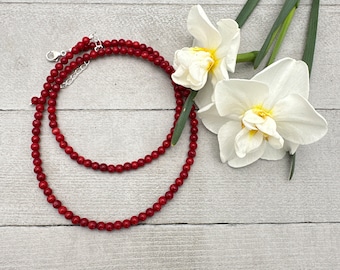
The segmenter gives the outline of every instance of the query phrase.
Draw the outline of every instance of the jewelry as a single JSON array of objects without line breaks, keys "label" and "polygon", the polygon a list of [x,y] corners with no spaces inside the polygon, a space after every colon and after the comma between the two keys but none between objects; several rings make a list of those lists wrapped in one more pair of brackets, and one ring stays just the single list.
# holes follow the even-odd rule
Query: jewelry
[{"label": "jewelry", "polygon": [[[189,149],[186,160],[178,177],[165,193],[164,195],[160,196],[153,206],[138,214],[122,221],[118,220],[113,222],[108,222],[89,220],[87,218],[76,215],[58,200],[49,186],[42,165],[42,161],[40,157],[40,134],[41,122],[45,108],[46,102],[48,106],[47,111],[49,114],[50,126],[60,146],[71,158],[86,167],[90,167],[95,170],[114,172],[122,172],[125,170],[136,169],[149,163],[163,154],[170,145],[174,127],[171,128],[170,132],[160,147],[149,155],[135,161],[117,165],[94,162],[79,155],[66,141],[58,126],[56,114],[56,108],[58,92],[72,83],[75,79],[88,65],[91,61],[104,56],[113,54],[128,55],[140,57],[149,61],[160,67],[170,76],[174,71],[173,67],[166,60],[150,47],[135,41],[125,40],[115,40],[102,42],[94,37],[85,37],[67,52],[58,53],[53,51],[48,53],[46,56],[49,60],[58,60],[58,62],[51,71],[44,84],[40,97],[33,97],[31,101],[35,106],[36,110],[34,116],[32,134],[32,142],[31,146],[34,168],[39,185],[46,197],[48,202],[62,215],[76,225],[93,229],[112,231],[130,227],[139,223],[154,215],[154,213],[160,211],[163,205],[173,198],[174,194],[187,178],[192,164],[196,155],[198,124],[193,106],[190,113],[191,132],[189,145]],[[188,90],[173,83],[176,101],[175,117],[174,126],[182,109],[183,100],[188,94]],[[85,52],[82,56],[78,56],[74,61],[68,62],[81,52]]]}]

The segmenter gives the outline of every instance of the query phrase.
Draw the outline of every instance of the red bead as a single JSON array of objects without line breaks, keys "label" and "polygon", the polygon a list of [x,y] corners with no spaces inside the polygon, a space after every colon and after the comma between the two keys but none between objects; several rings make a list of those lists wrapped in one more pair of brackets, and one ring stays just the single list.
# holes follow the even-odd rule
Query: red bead
[{"label": "red bead", "polygon": [[174,184],[170,185],[170,186],[169,190],[173,193],[176,193],[178,190],[178,186],[177,186]]},{"label": "red bead", "polygon": [[111,164],[111,165],[108,166],[108,170],[111,174],[112,173],[115,171],[115,166]]},{"label": "red bead", "polygon": [[40,152],[38,151],[32,151],[31,155],[33,159],[34,158],[39,158],[40,156]]},{"label": "red bead", "polygon": [[160,203],[155,203],[153,206],[153,210],[157,212],[161,210],[162,207]]},{"label": "red bead", "polygon": [[124,170],[129,171],[131,168],[131,163],[127,162],[125,164],[124,162],[123,168],[124,166]]},{"label": "red bead", "polygon": [[123,222],[123,227],[125,228],[129,228],[131,225],[131,221],[127,219],[126,218]]},{"label": "red bead", "polygon": [[120,173],[124,171],[124,169],[123,165],[119,164],[118,165],[117,164],[115,168],[116,172]]},{"label": "red bead", "polygon": [[178,177],[175,181],[175,185],[178,186],[182,186],[183,184],[183,179],[179,178]]},{"label": "red bead", "polygon": [[63,64],[59,63],[58,63],[55,65],[55,69],[59,71],[63,69]]},{"label": "red bead", "polygon": [[38,151],[40,147],[38,143],[32,143],[31,145],[31,149],[34,151]]},{"label": "red bead", "polygon": [[166,196],[161,196],[161,198],[160,196],[158,200],[159,204],[164,205],[168,202],[167,201],[165,197]]},{"label": "red bead", "polygon": [[173,193],[171,191],[167,191],[165,194],[165,197],[168,199],[166,200],[171,200],[173,197]]},{"label": "red bead", "polygon": [[113,228],[116,230],[120,230],[121,229],[123,225],[121,221],[115,221],[113,224]]},{"label": "red bead", "polygon": [[108,231],[112,231],[114,228],[114,226],[112,222],[108,222],[107,224],[106,222],[106,230]]},{"label": "red bead", "polygon": [[35,166],[34,168],[34,172],[37,174],[42,172],[43,171],[41,166],[37,165],[39,166]]},{"label": "red bead", "polygon": [[192,158],[187,158],[186,160],[186,164],[191,165],[194,163],[194,159]]},{"label": "red bead", "polygon": [[101,231],[101,230],[105,230],[106,228],[106,224],[105,223],[101,221],[102,222],[98,222],[97,225],[97,229]]},{"label": "red bead", "polygon": [[146,213],[140,213],[138,216],[139,221],[144,221],[148,218],[147,217]]},{"label": "red bead", "polygon": [[100,172],[101,171],[107,171],[108,170],[108,166],[105,164],[103,163],[99,165]]},{"label": "red bead", "polygon": [[97,162],[92,162],[92,165],[91,166],[93,170],[98,170],[99,168],[99,163]]},{"label": "red bead", "polygon": [[42,164],[42,160],[40,158],[36,158],[33,160],[33,164],[36,166],[38,166]]},{"label": "red bead", "polygon": [[73,212],[71,211],[66,211],[64,215],[66,219],[68,219],[69,220],[73,218]]},{"label": "red bead", "polygon": [[41,173],[37,174],[37,179],[38,181],[42,181],[46,180],[46,175],[44,173]]},{"label": "red bead", "polygon": [[56,198],[53,194],[48,196],[47,195],[47,200],[49,203],[53,203],[56,199]]},{"label": "red bead", "polygon": [[134,161],[132,162],[131,163],[131,168],[133,169],[137,169],[139,167],[138,162]]},{"label": "red bead", "polygon": [[48,183],[45,181],[40,181],[39,184],[39,188],[44,190],[44,189],[48,188]]},{"label": "red bead", "polygon": [[39,135],[40,133],[40,128],[33,128],[32,130],[32,134],[35,135]]},{"label": "red bead", "polygon": [[60,206],[58,209],[59,214],[65,214],[67,212],[67,208],[64,206]]},{"label": "red bead", "polygon": [[130,219],[131,225],[137,225],[139,222],[139,220],[137,216],[132,216]]},{"label": "red bead", "polygon": [[78,164],[84,164],[85,159],[84,158],[83,156],[78,156],[77,161]]},{"label": "red bead", "polygon": [[76,160],[78,159],[78,153],[77,152],[74,152],[70,153],[70,155],[71,159]]},{"label": "red bead", "polygon": [[91,167],[92,163],[90,159],[89,161],[88,159],[84,161],[84,166],[87,167]]},{"label": "red bead", "polygon": [[40,141],[40,137],[36,135],[34,135],[33,137],[32,135],[31,141],[34,143],[39,143]]},{"label": "red bead", "polygon": [[154,214],[154,210],[152,208],[148,208],[146,211],[146,215],[149,217],[152,217]]},{"label": "red bead", "polygon": [[196,151],[192,150],[188,151],[188,157],[191,157],[192,158],[196,156]]},{"label": "red bead", "polygon": [[71,222],[75,225],[79,224],[80,222],[80,217],[78,216],[73,216],[71,220]]},{"label": "red bead", "polygon": [[80,226],[84,227],[88,226],[89,221],[88,220],[87,218],[81,218],[79,222]]},{"label": "red bead", "polygon": [[73,148],[71,146],[67,146],[67,148],[66,146],[64,150],[66,154],[71,154],[73,152]]},{"label": "red bead", "polygon": [[31,99],[31,103],[34,105],[38,104],[38,97],[32,97]]},{"label": "red bead", "polygon": [[184,164],[182,168],[184,169],[182,170],[187,172],[190,171],[190,167],[191,169],[190,165],[186,164]]},{"label": "red bead", "polygon": [[88,44],[90,42],[90,38],[88,37],[84,37],[83,36],[82,41],[84,44]]},{"label": "red bead", "polygon": [[59,200],[55,200],[52,204],[55,209],[56,207],[56,209],[60,207],[61,207],[61,202]]},{"label": "red bead", "polygon": [[97,223],[94,221],[89,221],[88,226],[89,229],[92,230],[96,228],[97,227]]},{"label": "red bead", "polygon": [[90,54],[91,59],[96,59],[98,56],[97,52],[93,51],[91,51]]},{"label": "red bead", "polygon": [[64,137],[62,134],[59,134],[60,130],[58,129],[55,130],[53,128],[52,132],[53,134],[53,129],[55,133],[54,135],[56,135],[56,141],[59,142],[64,141],[65,138]]},{"label": "red bead", "polygon": [[186,171],[182,171],[180,174],[180,178],[185,179],[188,177],[188,173]]}]

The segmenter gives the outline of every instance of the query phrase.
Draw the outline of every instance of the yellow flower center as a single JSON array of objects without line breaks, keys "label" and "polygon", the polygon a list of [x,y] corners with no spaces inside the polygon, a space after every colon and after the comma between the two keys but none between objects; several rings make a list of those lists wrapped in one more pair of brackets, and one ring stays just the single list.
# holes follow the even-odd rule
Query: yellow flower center
[{"label": "yellow flower center", "polygon": [[266,116],[272,117],[272,110],[265,109],[260,103],[259,105],[255,105],[252,109],[253,112],[259,116],[263,118],[268,117]]},{"label": "yellow flower center", "polygon": [[207,71],[210,71],[216,64],[218,60],[217,59],[215,54],[216,50],[214,50],[206,48],[197,47],[193,47],[192,50],[195,52],[204,52],[209,53],[210,57],[213,61],[212,63],[211,63],[206,67]]}]

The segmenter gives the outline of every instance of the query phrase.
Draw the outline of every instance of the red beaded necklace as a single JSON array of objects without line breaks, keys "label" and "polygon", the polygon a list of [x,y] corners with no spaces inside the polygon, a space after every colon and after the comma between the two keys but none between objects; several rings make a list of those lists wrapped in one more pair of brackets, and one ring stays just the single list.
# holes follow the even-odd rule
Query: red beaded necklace
[{"label": "red beaded necklace", "polygon": [[74,79],[88,64],[90,60],[94,60],[100,57],[119,54],[139,57],[153,63],[161,68],[170,76],[174,71],[173,67],[158,52],[147,46],[136,41],[124,40],[122,39],[102,42],[93,38],[85,37],[68,52],[64,52],[56,64],[54,69],[52,69],[43,86],[40,97],[33,97],[31,101],[35,106],[36,111],[34,115],[32,134],[32,142],[31,146],[34,169],[39,185],[46,197],[48,202],[62,215],[76,225],[93,229],[112,231],[130,227],[139,223],[154,215],[154,213],[160,211],[163,205],[173,198],[174,194],[187,178],[196,153],[198,134],[196,114],[193,107],[190,113],[191,132],[188,152],[186,161],[178,177],[165,193],[150,207],[140,213],[122,221],[118,220],[111,222],[96,221],[81,217],[75,214],[57,199],[49,185],[42,166],[42,161],[40,157],[40,134],[43,116],[46,103],[50,121],[49,124],[56,139],[60,146],[71,159],[84,166],[96,170],[111,172],[109,173],[128,171],[132,169],[136,169],[150,163],[165,153],[171,144],[171,140],[175,125],[181,111],[184,99],[188,96],[189,90],[173,83],[176,101],[175,118],[174,124],[166,138],[158,148],[146,156],[135,161],[115,165],[96,162],[79,155],[68,143],[58,127],[56,112],[57,99],[59,91],[64,87],[72,83]]}]

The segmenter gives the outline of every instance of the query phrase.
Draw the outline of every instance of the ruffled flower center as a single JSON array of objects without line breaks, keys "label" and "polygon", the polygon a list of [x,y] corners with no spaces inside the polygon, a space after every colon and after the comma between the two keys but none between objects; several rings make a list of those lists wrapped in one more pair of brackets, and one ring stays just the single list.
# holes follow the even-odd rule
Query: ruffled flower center
[{"label": "ruffled flower center", "polygon": [[216,50],[206,49],[208,48],[195,47],[191,47],[192,50],[196,55],[198,59],[205,59],[204,63],[206,63],[205,68],[207,72],[208,72],[213,69],[217,62],[217,59],[215,53]]},{"label": "ruffled flower center", "polygon": [[246,156],[246,154],[256,151],[260,147],[264,141],[267,141],[272,147],[276,149],[280,149],[283,147],[284,141],[276,129],[276,123],[272,116],[272,111],[265,108],[261,105],[257,105],[252,108],[246,111],[242,117],[241,122],[242,129],[237,135],[235,139],[235,146],[236,154],[241,158]]}]

